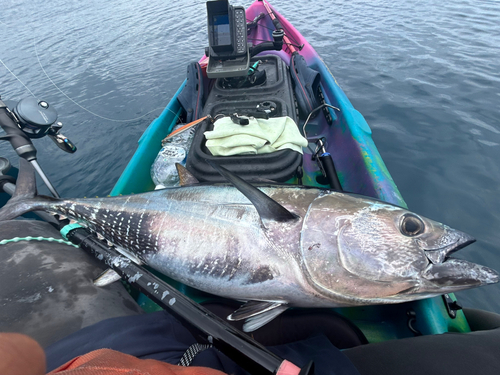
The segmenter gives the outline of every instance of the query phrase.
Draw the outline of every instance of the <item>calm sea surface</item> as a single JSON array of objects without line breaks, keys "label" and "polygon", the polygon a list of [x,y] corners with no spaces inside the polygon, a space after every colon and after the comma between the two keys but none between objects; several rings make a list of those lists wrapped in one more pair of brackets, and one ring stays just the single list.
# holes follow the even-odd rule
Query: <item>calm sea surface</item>
[{"label": "calm sea surface", "polygon": [[[322,57],[353,104],[365,117],[372,129],[375,142],[410,209],[473,235],[479,241],[462,252],[462,258],[500,269],[500,1],[449,0],[437,1],[427,0],[409,2],[365,1],[273,0],[272,4],[308,39]],[[207,43],[204,1],[119,0],[78,1],[2,0],[0,58],[39,98],[48,101],[58,110],[59,118],[65,125],[63,133],[77,145],[79,151],[72,155],[61,152],[48,138],[36,141],[40,163],[63,197],[107,195],[133,153],[140,135],[165,106],[183,81],[187,64],[201,56]],[[496,285],[456,294],[463,305],[500,312],[500,286]],[[20,99],[31,94],[0,64],[0,93],[3,99]],[[18,161],[9,145],[0,144],[0,156],[7,156],[15,165]],[[233,4],[249,6],[250,2],[246,1]]]}]

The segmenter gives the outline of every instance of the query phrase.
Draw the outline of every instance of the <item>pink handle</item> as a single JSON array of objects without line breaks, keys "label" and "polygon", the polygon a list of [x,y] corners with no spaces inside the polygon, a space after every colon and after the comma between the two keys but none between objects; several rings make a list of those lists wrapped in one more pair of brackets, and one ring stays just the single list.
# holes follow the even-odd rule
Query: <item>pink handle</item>
[{"label": "pink handle", "polygon": [[301,369],[292,363],[286,360],[284,360],[281,364],[276,373],[276,375],[299,375]]}]

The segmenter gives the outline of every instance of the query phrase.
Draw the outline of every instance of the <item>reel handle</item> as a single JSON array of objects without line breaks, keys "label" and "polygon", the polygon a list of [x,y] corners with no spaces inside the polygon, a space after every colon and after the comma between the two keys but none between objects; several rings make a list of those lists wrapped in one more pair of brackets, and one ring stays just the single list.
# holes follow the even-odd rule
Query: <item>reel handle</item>
[{"label": "reel handle", "polygon": [[76,152],[77,148],[76,147],[68,138],[63,135],[59,133],[60,134],[54,135],[48,134],[49,138],[53,140],[53,141],[59,148],[68,153],[72,153]]},{"label": "reel handle", "polygon": [[49,137],[59,148],[68,153],[74,153],[77,149],[73,142],[69,141],[71,140],[59,132],[62,127],[62,123],[58,122],[51,126],[47,133]]}]

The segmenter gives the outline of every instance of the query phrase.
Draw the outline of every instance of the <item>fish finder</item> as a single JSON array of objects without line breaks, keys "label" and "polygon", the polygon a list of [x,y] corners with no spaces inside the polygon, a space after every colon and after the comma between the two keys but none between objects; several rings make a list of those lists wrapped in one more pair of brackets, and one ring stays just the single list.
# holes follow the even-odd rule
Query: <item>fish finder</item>
[{"label": "fish finder", "polygon": [[250,58],[249,48],[247,44],[247,27],[245,9],[240,6],[231,6],[227,0],[207,1],[208,28],[209,46],[206,51],[206,54],[209,58],[207,69],[208,78],[223,78],[243,76],[248,73]]}]

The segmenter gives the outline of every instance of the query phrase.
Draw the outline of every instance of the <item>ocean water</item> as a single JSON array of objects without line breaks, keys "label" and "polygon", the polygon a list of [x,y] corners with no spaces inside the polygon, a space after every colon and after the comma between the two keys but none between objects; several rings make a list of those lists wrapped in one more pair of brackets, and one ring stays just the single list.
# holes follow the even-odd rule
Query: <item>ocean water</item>
[{"label": "ocean water", "polygon": [[[478,241],[456,256],[500,270],[500,2],[464,0],[389,2],[378,0],[322,1],[276,0],[271,2],[307,38],[320,54],[353,104],[365,117],[373,131],[373,138],[394,179],[411,210],[473,235]],[[140,135],[166,105],[183,80],[187,63],[201,57],[207,44],[205,1],[152,1],[122,0],[71,2],[56,0],[49,2],[4,0],[0,21],[0,58],[39,99],[44,99],[56,108],[64,125],[63,131],[79,148],[75,154],[65,154],[48,139],[36,140],[39,162],[62,196],[77,197],[108,194],[133,153]],[[500,312],[500,285],[456,293],[461,305]],[[20,99],[31,94],[0,64],[0,94],[3,99]],[[17,159],[8,144],[0,144],[0,153],[17,165]],[[250,1],[243,2],[233,4],[248,6]]]}]

